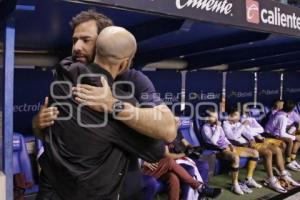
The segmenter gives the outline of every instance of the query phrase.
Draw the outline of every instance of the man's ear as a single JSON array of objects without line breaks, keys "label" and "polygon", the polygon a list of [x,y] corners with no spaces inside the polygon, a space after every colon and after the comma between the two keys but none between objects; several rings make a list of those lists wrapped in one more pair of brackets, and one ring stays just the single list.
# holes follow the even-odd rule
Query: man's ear
[{"label": "man's ear", "polygon": [[119,69],[118,74],[122,74],[123,73],[127,70],[129,63],[128,64],[129,60],[128,59],[124,59],[126,60],[122,61],[119,67]]}]

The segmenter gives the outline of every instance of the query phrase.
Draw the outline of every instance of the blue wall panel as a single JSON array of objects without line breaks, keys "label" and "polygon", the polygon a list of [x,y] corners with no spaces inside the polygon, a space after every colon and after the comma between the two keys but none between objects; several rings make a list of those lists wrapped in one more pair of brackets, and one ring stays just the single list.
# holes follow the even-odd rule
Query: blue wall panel
[{"label": "blue wall panel", "polygon": [[[219,108],[222,96],[222,77],[223,77],[221,72],[207,71],[197,71],[193,72],[188,72],[186,78],[186,96],[185,101],[193,105],[195,111],[199,114],[201,114],[206,108],[212,104],[214,104]],[[186,112],[188,115],[192,113],[188,105],[186,107]]]},{"label": "blue wall panel", "polygon": [[226,99],[227,97],[226,108],[230,107],[235,106],[239,103],[243,104],[249,102],[253,102],[254,98],[254,74],[250,72],[229,72],[227,75],[227,83],[226,88],[227,92]]},{"label": "blue wall panel", "polygon": [[26,134],[32,134],[31,122],[33,117],[37,112],[40,108],[44,101],[44,98],[49,95],[49,90],[51,81],[53,80],[53,76],[51,71],[47,71],[28,69],[15,69],[15,78],[14,85],[15,83],[14,98],[14,131],[20,132]]},{"label": "blue wall panel", "polygon": [[283,94],[283,99],[286,100],[292,100],[298,102],[300,101],[300,73],[298,72],[289,72],[284,74]]},{"label": "blue wall panel", "polygon": [[272,105],[272,102],[278,99],[280,99],[280,73],[270,72],[260,72],[262,73],[258,73],[258,94],[257,101],[265,105],[270,106]]},{"label": "blue wall panel", "polygon": [[178,113],[180,109],[179,105],[181,101],[181,73],[173,70],[163,70],[161,71],[144,71],[143,73],[151,80],[160,96],[164,101],[170,108],[174,107],[174,104],[176,104],[176,109],[173,110],[177,112],[175,113]]}]

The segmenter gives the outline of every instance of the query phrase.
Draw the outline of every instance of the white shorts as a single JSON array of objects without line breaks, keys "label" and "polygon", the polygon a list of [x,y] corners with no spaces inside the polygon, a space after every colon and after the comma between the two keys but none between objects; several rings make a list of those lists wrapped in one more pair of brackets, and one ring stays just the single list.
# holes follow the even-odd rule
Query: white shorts
[{"label": "white shorts", "polygon": [[285,133],[281,135],[281,137],[290,138],[294,141],[295,139],[296,141],[296,137],[293,135],[286,133]]}]

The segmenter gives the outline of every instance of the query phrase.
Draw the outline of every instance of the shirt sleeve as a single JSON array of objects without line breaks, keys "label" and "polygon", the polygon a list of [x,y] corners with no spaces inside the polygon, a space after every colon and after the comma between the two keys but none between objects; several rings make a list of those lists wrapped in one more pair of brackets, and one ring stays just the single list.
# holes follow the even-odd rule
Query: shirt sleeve
[{"label": "shirt sleeve", "polygon": [[[225,140],[228,143],[228,145],[232,143],[228,140],[228,138],[225,136]],[[224,133],[224,135],[226,134]],[[223,129],[222,129],[223,130]],[[224,132],[224,131],[223,132]]]},{"label": "shirt sleeve", "polygon": [[224,121],[223,124],[223,129],[226,136],[229,140],[237,140],[240,136],[241,138],[241,134],[238,135],[237,133],[236,135],[232,129],[232,126],[230,125],[228,121]]},{"label": "shirt sleeve", "polygon": [[286,133],[287,125],[288,121],[287,117],[283,116],[280,116],[278,119],[278,126],[279,134],[280,136],[284,136]]},{"label": "shirt sleeve", "polygon": [[141,105],[141,107],[154,107],[159,105],[164,104],[164,103],[157,92],[153,84],[149,78],[144,74],[140,71],[139,71],[132,69],[125,73],[119,77],[118,76],[118,81],[130,81],[133,83],[134,87],[134,95],[135,97]]},{"label": "shirt sleeve", "polygon": [[213,133],[212,129],[208,126],[204,126],[202,130],[203,136],[206,138],[207,142],[213,144],[217,146],[217,143],[219,139],[220,135],[220,130],[219,132],[217,127]]},{"label": "shirt sleeve", "polygon": [[247,140],[251,141],[249,140],[254,140],[254,136],[259,135],[252,129],[253,128],[248,125],[246,126],[242,125],[240,126],[244,126],[244,130],[242,132],[242,136],[243,136],[248,139]]},{"label": "shirt sleeve", "polygon": [[298,123],[300,122],[300,115],[298,114],[294,111],[292,113],[292,118],[293,122]]},{"label": "shirt sleeve", "polygon": [[252,130],[256,135],[261,134],[265,131],[264,130],[262,126],[254,119],[252,119],[252,123],[251,126],[252,124],[251,128]]},{"label": "shirt sleeve", "polygon": [[155,106],[157,106],[163,104],[163,102],[156,90],[153,84],[149,78],[141,72],[139,71],[137,71],[137,80],[138,84],[135,85],[139,85],[136,88],[136,97],[140,103],[151,103]]},{"label": "shirt sleeve", "polygon": [[223,128],[226,136],[229,140],[233,140],[237,141],[243,136],[247,138],[248,140],[252,140],[253,138],[254,137],[250,135],[252,134],[248,132],[246,128],[243,124],[239,123],[237,127],[234,130],[228,121],[225,121],[223,124]]},{"label": "shirt sleeve", "polygon": [[256,119],[251,117],[252,118],[245,118],[241,119],[241,121],[242,123],[247,120],[250,121],[250,125],[248,126],[246,126],[248,130],[248,132],[251,132],[251,135],[254,136],[255,136],[264,132],[264,130],[262,126],[258,123]]},{"label": "shirt sleeve", "polygon": [[231,143],[226,136],[222,127],[220,127],[220,131],[222,135],[223,133],[224,137],[224,138],[227,143],[227,144],[231,144]]}]

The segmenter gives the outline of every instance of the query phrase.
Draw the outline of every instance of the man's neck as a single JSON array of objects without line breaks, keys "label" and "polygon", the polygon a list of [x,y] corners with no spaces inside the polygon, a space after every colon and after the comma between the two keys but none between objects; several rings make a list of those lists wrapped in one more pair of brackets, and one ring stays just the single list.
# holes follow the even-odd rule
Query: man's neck
[{"label": "man's neck", "polygon": [[238,122],[231,120],[229,120],[229,123],[232,124],[236,124]]},{"label": "man's neck", "polygon": [[207,123],[211,126],[213,126],[217,123],[213,122],[209,122]]},{"label": "man's neck", "polygon": [[110,73],[114,80],[116,78],[117,74],[112,71],[112,67],[106,64],[100,62],[96,60],[93,62],[95,63],[100,66],[100,67],[104,69],[108,72]]}]

